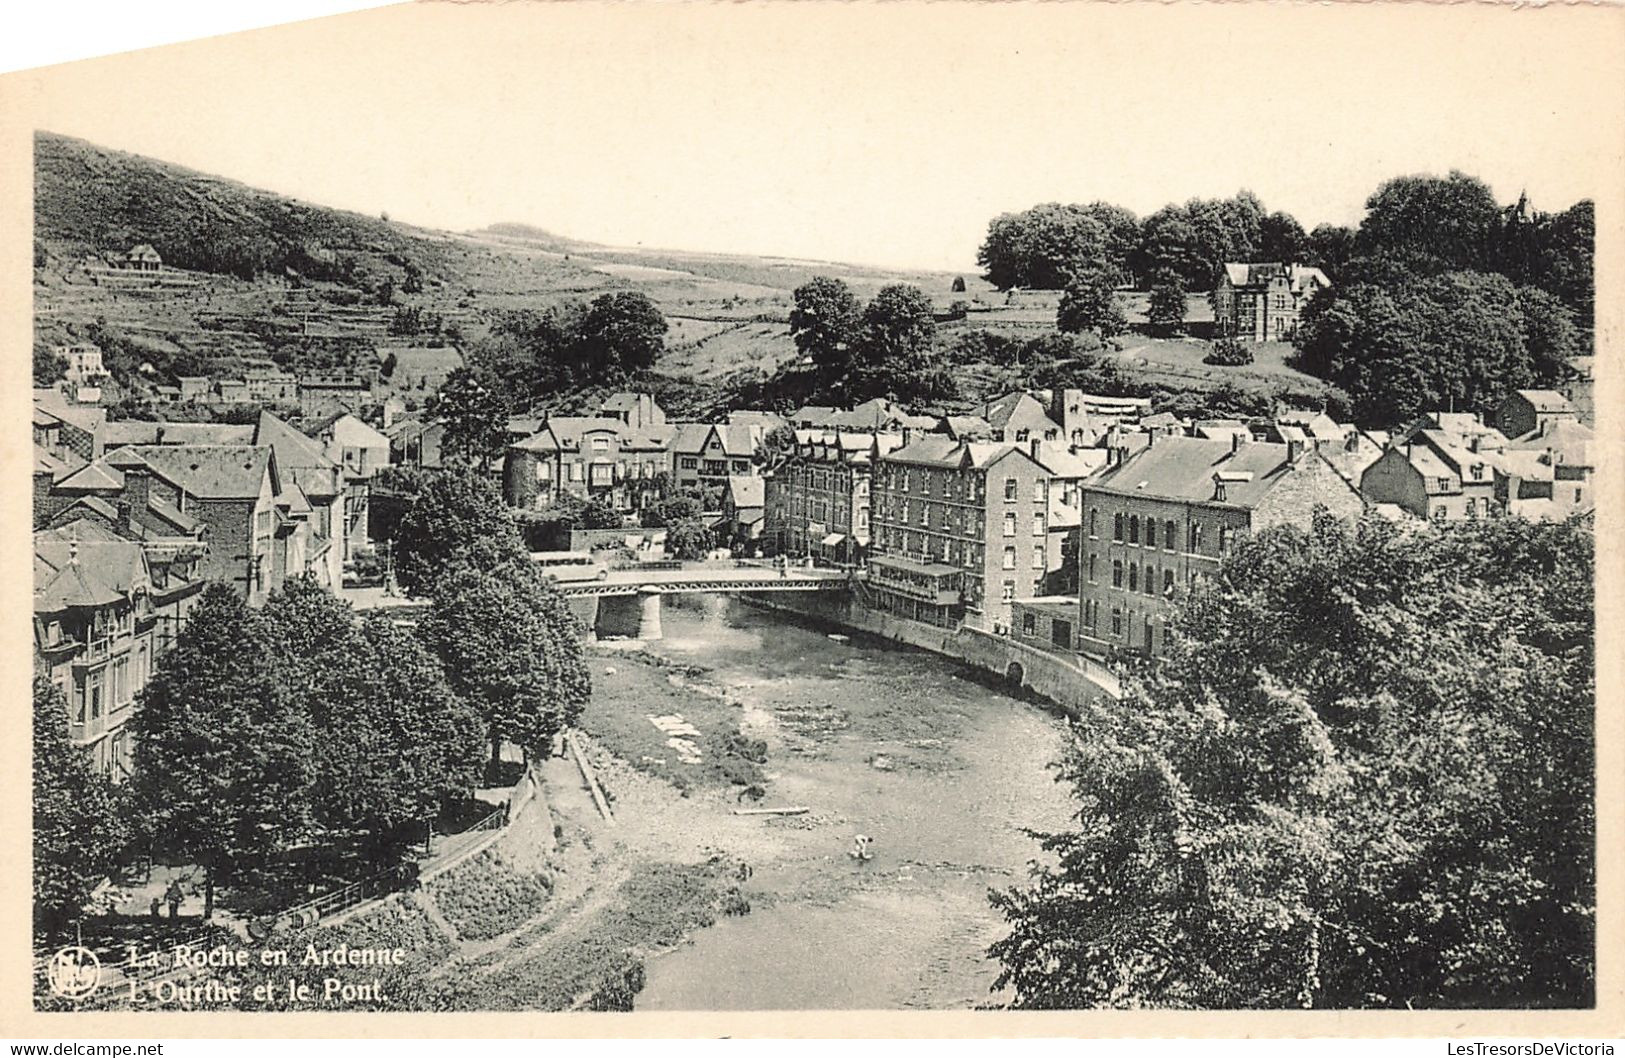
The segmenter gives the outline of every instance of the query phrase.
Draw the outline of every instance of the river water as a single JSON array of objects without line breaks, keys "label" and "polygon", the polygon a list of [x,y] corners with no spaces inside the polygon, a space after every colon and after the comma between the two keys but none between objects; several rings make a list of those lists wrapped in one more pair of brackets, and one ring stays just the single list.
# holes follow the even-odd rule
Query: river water
[{"label": "river water", "polygon": [[[1021,883],[1039,847],[1023,830],[1066,827],[1073,804],[1047,766],[1062,750],[1065,726],[1041,706],[1007,696],[948,659],[856,634],[844,643],[794,618],[719,598],[666,599],[663,640],[650,647],[668,658],[708,666],[712,678],[745,707],[743,729],[769,744],[767,804],[810,806],[810,816],[763,822],[791,834],[785,851],[755,868],[744,888],[754,907],[749,915],[721,920],[677,950],[650,960],[638,1010],[967,1008],[992,1002],[997,967],[984,952],[1003,933],[1002,920],[987,902],[988,889]],[[874,859],[861,864],[846,854],[858,832],[873,838]]]}]

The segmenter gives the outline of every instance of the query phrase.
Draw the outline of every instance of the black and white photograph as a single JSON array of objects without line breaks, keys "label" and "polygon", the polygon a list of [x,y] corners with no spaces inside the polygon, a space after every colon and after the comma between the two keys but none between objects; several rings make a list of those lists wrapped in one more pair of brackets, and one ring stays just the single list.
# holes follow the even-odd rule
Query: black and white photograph
[{"label": "black and white photograph", "polygon": [[1625,190],[1625,12],[1613,5],[580,3],[400,4],[0,76],[17,220],[6,232],[8,420],[22,418],[24,342],[31,344],[31,457],[14,425],[12,553],[32,548],[32,629],[13,622],[11,782],[16,961],[27,938],[33,985],[6,999],[37,1037],[114,1015],[133,1039],[202,1015],[251,1013],[224,1033],[275,1036],[286,1016],[347,1014],[335,1036],[426,1014],[596,1017],[594,1033],[674,1014],[708,1014],[704,1036],[774,1011],[802,1034],[842,1034],[835,1012],[962,1012],[981,1036],[1032,1012],[1070,1012],[1045,1035],[1093,1034],[1109,1012],[1404,1012],[1437,1036],[1565,1011],[1572,1039],[1620,1034],[1617,906],[1598,886],[1619,868],[1618,649],[1596,649],[1620,448],[1598,381],[1621,336],[1619,238]]}]

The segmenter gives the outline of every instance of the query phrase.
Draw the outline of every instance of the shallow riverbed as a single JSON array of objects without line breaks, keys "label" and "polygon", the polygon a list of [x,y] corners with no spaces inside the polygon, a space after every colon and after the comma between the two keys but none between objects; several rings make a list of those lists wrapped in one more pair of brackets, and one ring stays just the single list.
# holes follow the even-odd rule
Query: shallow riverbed
[{"label": "shallow riverbed", "polygon": [[[743,730],[769,744],[767,805],[808,805],[812,819],[762,819],[761,826],[775,830],[777,853],[755,867],[746,889],[754,911],[699,932],[688,944],[650,961],[638,1010],[965,1008],[989,1002],[996,969],[984,952],[1003,924],[987,903],[986,890],[1019,882],[1039,849],[1022,828],[1053,829],[1066,825],[1072,803],[1046,766],[1059,755],[1065,727],[1043,709],[990,688],[947,659],[858,635],[843,643],[783,615],[713,598],[665,602],[665,639],[649,647],[661,656],[710,668],[708,678],[743,706]],[[874,860],[859,864],[846,854],[859,832],[873,838]]]}]

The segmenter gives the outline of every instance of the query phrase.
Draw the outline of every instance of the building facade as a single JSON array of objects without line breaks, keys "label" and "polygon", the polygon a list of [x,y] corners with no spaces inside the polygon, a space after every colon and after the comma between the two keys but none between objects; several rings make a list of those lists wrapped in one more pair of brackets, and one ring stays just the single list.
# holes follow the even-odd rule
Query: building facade
[{"label": "building facade", "polygon": [[774,553],[798,557],[810,556],[832,564],[855,563],[863,559],[871,540],[872,475],[878,459],[902,445],[901,434],[847,432],[797,428],[793,452],[769,473],[764,490],[765,515],[764,540]]},{"label": "building facade", "polygon": [[1225,263],[1221,270],[1211,297],[1215,323],[1220,334],[1244,341],[1284,341],[1290,339],[1296,328],[1303,309],[1312,295],[1319,290],[1330,286],[1330,281],[1320,269],[1304,265],[1275,262],[1259,263]]},{"label": "building facade", "polygon": [[1214,572],[1241,536],[1280,523],[1308,525],[1317,505],[1340,517],[1358,517],[1364,506],[1358,491],[1310,446],[1153,435],[1151,444],[1087,480],[1082,486],[1083,522],[1079,560],[1079,645],[1090,654],[1130,651],[1154,655],[1167,651],[1166,617],[1178,593]]},{"label": "building facade", "polygon": [[994,442],[962,442],[932,434],[904,445],[879,460],[872,491],[872,536],[867,583],[871,605],[885,611],[943,626],[963,624],[993,632],[1008,630],[1013,599],[1042,594],[1048,566],[1050,473],[1024,446]]}]

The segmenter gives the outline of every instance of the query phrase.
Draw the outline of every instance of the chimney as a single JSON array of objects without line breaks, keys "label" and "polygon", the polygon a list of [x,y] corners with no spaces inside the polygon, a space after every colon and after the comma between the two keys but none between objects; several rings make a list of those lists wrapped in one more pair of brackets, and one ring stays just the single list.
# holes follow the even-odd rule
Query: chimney
[{"label": "chimney", "polygon": [[1240,447],[1246,442],[1241,431],[1237,431],[1231,434],[1231,448],[1232,454],[1238,452]]},{"label": "chimney", "polygon": [[1357,429],[1351,427],[1346,434],[1345,443],[1345,451],[1352,453],[1357,451],[1359,446],[1359,433]]},{"label": "chimney", "polygon": [[1480,450],[1482,437],[1476,434],[1469,438],[1469,451],[1477,454]]},{"label": "chimney", "polygon": [[1147,432],[1147,448],[1154,447],[1156,437],[1159,435],[1159,431],[1153,430]]},{"label": "chimney", "polygon": [[151,481],[147,471],[142,467],[131,467],[124,471],[125,490],[121,498],[120,509],[121,521],[128,525],[129,519],[142,517],[149,508]]},{"label": "chimney", "polygon": [[1302,440],[1292,439],[1287,442],[1287,460],[1288,464],[1296,464],[1302,456],[1305,448],[1305,444]]},{"label": "chimney", "polygon": [[1213,478],[1214,486],[1213,500],[1217,501],[1224,501],[1226,497],[1225,483],[1219,474],[1215,474]]},{"label": "chimney", "polygon": [[1042,441],[1038,438],[1032,438],[1029,442],[1029,453],[1032,459],[1036,462],[1043,463],[1042,448]]}]

